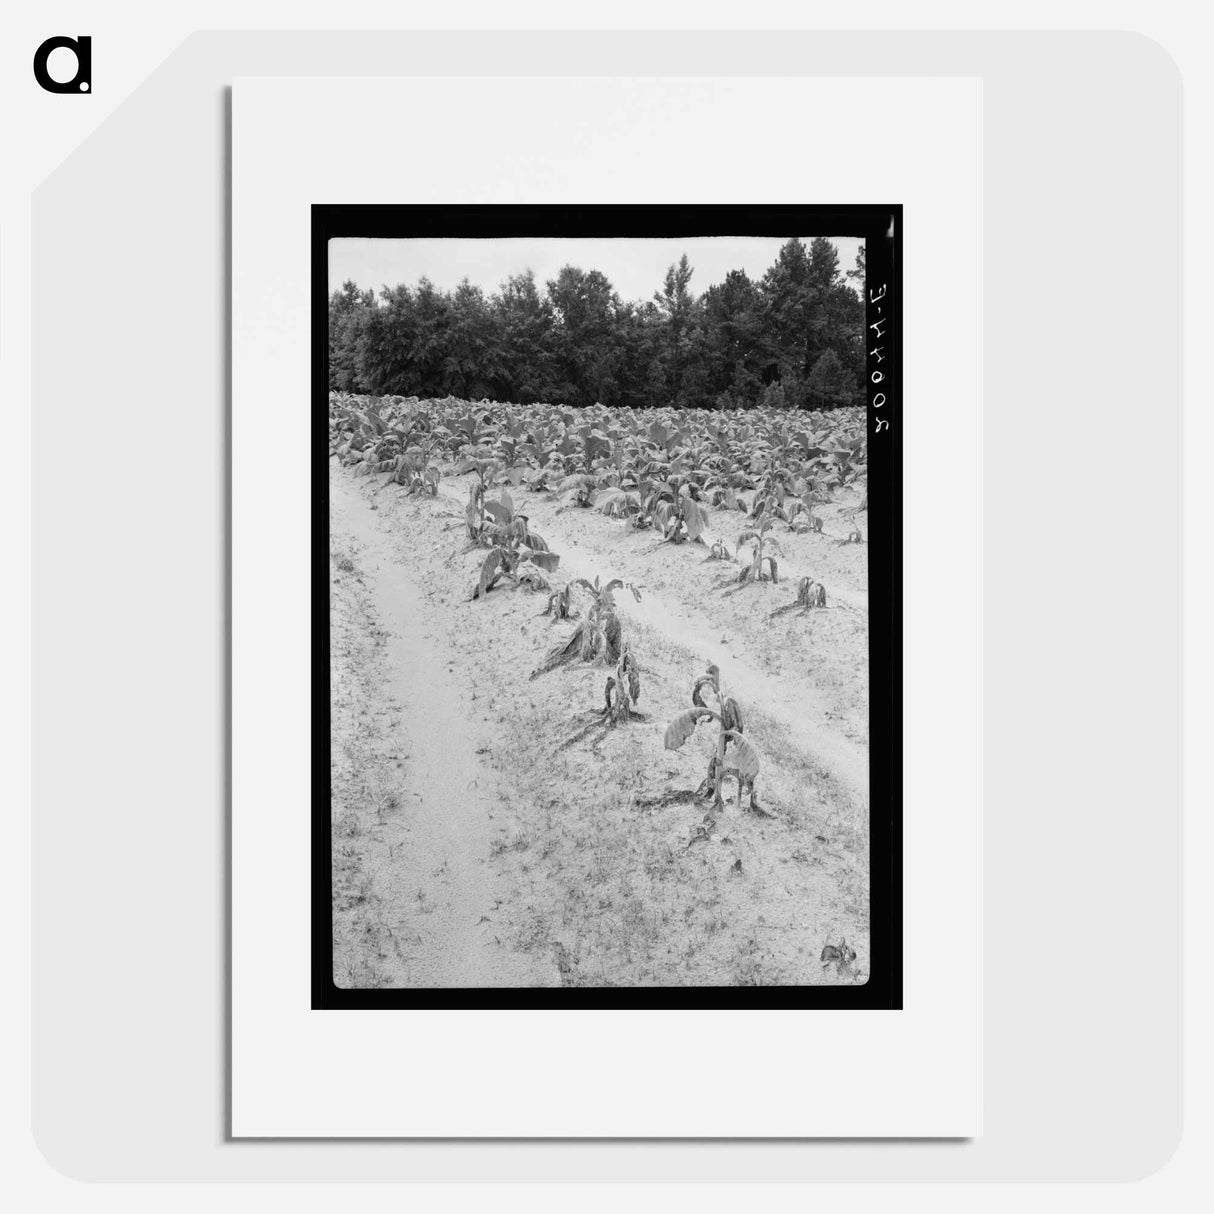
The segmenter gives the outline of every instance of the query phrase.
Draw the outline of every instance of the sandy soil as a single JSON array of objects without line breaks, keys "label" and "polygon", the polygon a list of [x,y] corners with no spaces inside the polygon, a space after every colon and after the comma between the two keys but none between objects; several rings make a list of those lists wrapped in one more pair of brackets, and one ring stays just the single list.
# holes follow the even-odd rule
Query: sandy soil
[{"label": "sandy soil", "polygon": [[[567,638],[573,626],[543,617],[544,596],[509,588],[469,601],[483,553],[468,546],[462,517],[469,478],[445,478],[435,500],[354,476],[330,464],[333,599],[335,980],[341,985],[480,985],[815,984],[853,980],[819,964],[821,948],[844,937],[858,952],[854,980],[863,980],[868,960],[868,801],[865,549],[836,543],[848,530],[833,508],[823,508],[825,535],[780,534],[782,582],[735,590],[737,565],[705,561],[703,547],[667,545],[590,511],[562,507],[552,496],[510,491],[561,560],[554,588],[577,576],[619,577],[643,586],[641,603],[619,597],[626,638],[642,665],[642,720],[610,730],[598,720],[606,671],[582,664],[528,679],[547,650]],[[713,737],[704,727],[678,752],[661,745],[666,720],[690,704],[690,685],[710,660],[718,664],[764,762],[757,786],[772,818],[748,814],[731,802],[709,839],[700,838],[705,805],[692,795],[705,772]],[[827,587],[828,608],[771,615],[794,598],[796,577],[810,574]],[[714,510],[711,534],[735,541],[742,518]]]}]

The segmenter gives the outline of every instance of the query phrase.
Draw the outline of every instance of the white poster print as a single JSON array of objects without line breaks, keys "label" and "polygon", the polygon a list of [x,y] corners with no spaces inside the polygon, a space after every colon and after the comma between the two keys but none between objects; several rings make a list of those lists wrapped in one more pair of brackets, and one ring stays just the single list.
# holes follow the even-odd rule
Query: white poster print
[{"label": "white poster print", "polygon": [[[759,1136],[972,1135],[980,1131],[979,472],[980,316],[957,301],[980,298],[980,88],[974,80],[561,80],[562,106],[551,106],[552,80],[462,80],[448,91],[452,104],[411,127],[411,163],[431,166],[423,176],[370,153],[402,114],[419,112],[440,81],[238,81],[234,94],[233,331],[234,377],[234,597],[233,1133],[239,1136]],[[550,203],[835,201],[841,172],[850,198],[902,204],[905,218],[905,467],[950,447],[949,505],[971,505],[947,543],[930,531],[908,531],[905,552],[904,1009],[899,1011],[591,1010],[311,1010],[307,739],[311,738],[310,532],[315,504],[305,475],[265,492],[260,453],[270,444],[296,467],[308,466],[311,387],[309,233],[312,203]],[[739,198],[737,181],[712,170],[722,133],[761,160],[786,166],[780,199]],[[826,110],[852,119],[822,134],[821,164],[783,157],[795,113]],[[340,143],[362,167],[354,197],[335,199],[330,171],[311,152]],[[903,507],[908,517],[941,511],[938,484],[908,475]],[[724,1040],[746,1040],[748,1065],[707,1072],[694,1062]],[[817,941],[832,978],[841,978],[861,937]],[[556,949],[503,985],[560,979],[562,956]],[[831,1048],[793,1058],[779,1045],[791,1033],[831,1041]],[[578,1063],[553,1069],[546,1084],[535,1085],[532,1059],[555,1052]],[[462,922],[450,934],[454,952],[474,955],[481,945]],[[662,1101],[637,1101],[634,1093],[657,1073],[665,1076]],[[675,139],[686,169],[676,181],[660,170]],[[948,290],[930,268],[943,248],[950,258]],[[931,724],[941,711],[963,725],[945,738]],[[464,873],[458,907],[471,905],[477,874]],[[721,709],[720,684],[688,685]],[[298,426],[283,425],[284,402],[297,401]],[[454,170],[471,156],[481,168],[473,177]],[[949,938],[948,966],[929,942]],[[927,655],[948,651],[947,668]]]}]

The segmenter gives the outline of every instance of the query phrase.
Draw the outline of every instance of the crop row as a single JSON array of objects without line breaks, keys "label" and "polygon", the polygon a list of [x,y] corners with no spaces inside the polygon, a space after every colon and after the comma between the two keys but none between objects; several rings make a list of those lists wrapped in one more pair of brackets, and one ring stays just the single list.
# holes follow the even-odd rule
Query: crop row
[{"label": "crop row", "polygon": [[[761,542],[777,519],[796,530],[819,531],[814,504],[831,501],[843,490],[854,490],[862,511],[868,502],[865,411],[859,408],[817,413],[758,408],[733,411],[586,408],[577,411],[545,404],[524,406],[394,397],[368,398],[334,393],[330,398],[330,451],[357,474],[383,474],[415,491],[436,492],[441,463],[455,461],[457,474],[476,469],[483,489],[494,482],[556,493],[569,504],[593,508],[640,529],[653,528],[673,543],[702,539],[710,506],[747,514],[754,540]],[[863,539],[855,528],[848,539]]]},{"label": "crop row", "polygon": [[[794,531],[821,531],[814,504],[830,501],[846,490],[861,501],[852,511],[852,531],[844,542],[863,542],[855,516],[866,502],[867,471],[864,412],[856,408],[819,414],[760,408],[738,411],[585,408],[577,411],[545,404],[524,406],[394,397],[372,398],[333,393],[329,402],[330,454],[358,475],[381,475],[415,493],[436,495],[443,471],[474,475],[465,512],[467,549],[485,552],[471,598],[478,599],[503,586],[549,592],[546,614],[576,624],[570,636],[551,650],[532,674],[533,679],[569,662],[607,667],[603,707],[591,713],[606,729],[640,720],[641,670],[626,640],[613,595],[624,588],[640,599],[640,589],[616,579],[605,585],[577,577],[555,592],[546,577],[559,567],[560,558],[515,505],[510,487],[557,494],[568,507],[592,508],[638,529],[652,528],[662,542],[703,544],[710,507],[743,515],[737,546],[751,543],[751,558],[738,573],[738,582],[778,581],[778,544],[771,531],[778,520]],[[722,690],[719,668],[712,666],[692,684],[691,703],[666,726],[665,746],[678,749],[702,722],[716,722],[719,732],[707,775],[695,795],[714,799],[704,826],[690,842],[710,837],[714,813],[723,808],[722,785],[732,775],[739,799],[749,791],[751,811],[763,813],[754,790],[760,756],[744,736],[741,707]],[[825,589],[811,578],[800,578],[796,601],[776,612],[825,606]],[[734,559],[719,540],[705,559]]]}]

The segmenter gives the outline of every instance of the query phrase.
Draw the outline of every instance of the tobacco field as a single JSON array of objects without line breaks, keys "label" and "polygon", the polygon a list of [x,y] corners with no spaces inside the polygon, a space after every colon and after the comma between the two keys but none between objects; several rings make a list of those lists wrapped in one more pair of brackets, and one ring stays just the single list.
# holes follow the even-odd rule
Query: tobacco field
[{"label": "tobacco field", "polygon": [[568,407],[329,393],[329,548],[334,977],[339,986],[720,986],[864,982],[869,965],[868,526],[865,410]]}]

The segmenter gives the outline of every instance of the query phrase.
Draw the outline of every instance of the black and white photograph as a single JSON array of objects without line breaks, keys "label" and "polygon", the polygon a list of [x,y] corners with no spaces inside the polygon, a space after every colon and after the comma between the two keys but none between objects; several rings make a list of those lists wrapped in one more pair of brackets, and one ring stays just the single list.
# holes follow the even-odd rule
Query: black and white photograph
[{"label": "black and white photograph", "polygon": [[[23,1209],[123,1204],[148,1183],[213,1190],[230,1208],[290,1184],[295,1205],[396,1200],[394,1185],[462,1210],[495,1185],[511,1210],[611,1204],[667,1208],[672,1184],[709,1206],[799,1204],[816,1184],[868,1211],[901,1184],[940,1204],[958,1183],[1069,1207],[1076,1185],[1102,1184],[1106,1206],[1186,1210],[1209,1185],[1202,1138],[1199,932],[1209,884],[1192,878],[1207,818],[1190,813],[1204,719],[1199,561],[1208,411],[1184,407],[1205,349],[1199,157],[1202,41],[1165,4],[1107,22],[995,12],[963,26],[940,4],[921,21],[838,22],[825,10],[682,23],[657,10],[551,14],[322,11],[149,22],[123,0],[76,22],[31,8],[12,28],[0,346],[14,419],[9,564],[15,575],[10,745],[17,862],[7,918],[28,997],[12,1000],[15,1061],[7,1184]],[[1106,516],[1127,468],[1142,463],[1147,414],[1152,490],[1147,507]],[[1026,474],[1025,429],[1068,455],[1044,492]],[[1042,290],[1049,249],[1064,250],[1068,289]],[[1147,595],[1109,593],[1128,552]],[[1114,983],[1135,958],[1150,958],[1145,980]]]},{"label": "black and white photograph", "polygon": [[637,1006],[776,998],[797,1006],[899,1007],[899,744],[898,207],[313,207],[313,400],[328,448],[317,458],[314,531],[314,1006],[562,1005],[579,997]]}]

